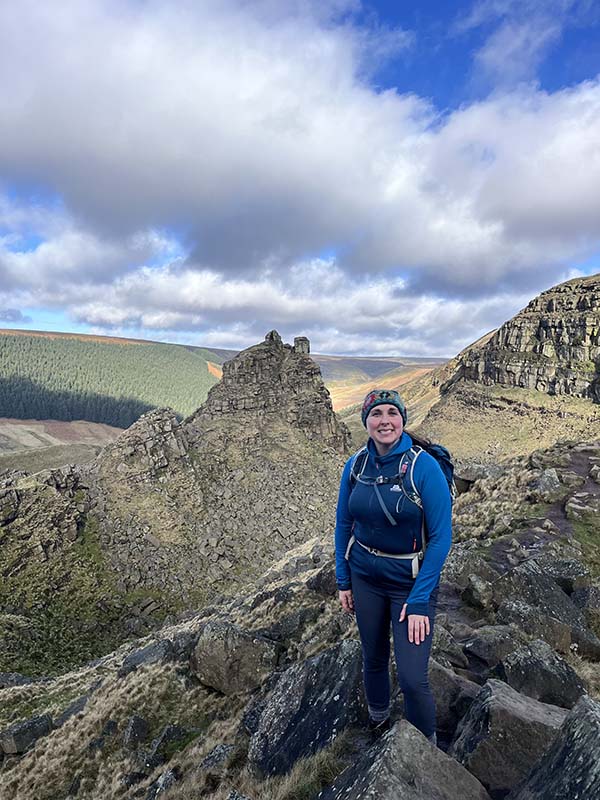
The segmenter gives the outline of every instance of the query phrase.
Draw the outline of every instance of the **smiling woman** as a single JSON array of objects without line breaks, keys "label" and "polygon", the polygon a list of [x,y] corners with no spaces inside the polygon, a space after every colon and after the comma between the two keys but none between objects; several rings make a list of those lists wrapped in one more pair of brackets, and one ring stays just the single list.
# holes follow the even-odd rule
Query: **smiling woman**
[{"label": "smiling woman", "polygon": [[390,727],[389,636],[391,623],[399,682],[403,694],[406,718],[436,743],[435,707],[428,681],[428,667],[440,573],[451,544],[451,498],[448,484],[437,461],[404,430],[408,415],[403,400],[395,390],[375,389],[368,393],[363,402],[361,417],[369,435],[367,446],[349,459],[342,474],[336,517],[336,573],[340,601],[344,610],[355,614],[363,648],[364,682],[371,728],[376,734]]}]

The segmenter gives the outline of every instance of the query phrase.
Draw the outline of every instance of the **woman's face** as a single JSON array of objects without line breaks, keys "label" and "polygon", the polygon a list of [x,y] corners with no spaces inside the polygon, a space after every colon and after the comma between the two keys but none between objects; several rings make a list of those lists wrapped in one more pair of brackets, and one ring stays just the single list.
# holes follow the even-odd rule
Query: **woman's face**
[{"label": "woman's face", "polygon": [[373,439],[378,453],[382,455],[389,451],[401,436],[403,432],[403,420],[400,412],[396,406],[389,404],[382,404],[374,407],[370,412],[366,420],[366,427],[368,435]]}]

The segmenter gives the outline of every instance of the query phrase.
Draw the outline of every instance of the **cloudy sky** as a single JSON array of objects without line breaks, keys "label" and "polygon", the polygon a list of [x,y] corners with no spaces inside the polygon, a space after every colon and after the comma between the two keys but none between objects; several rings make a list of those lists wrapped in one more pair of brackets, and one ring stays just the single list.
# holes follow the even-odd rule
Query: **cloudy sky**
[{"label": "cloudy sky", "polygon": [[57,3],[0,2],[0,323],[1,327],[93,332],[237,349],[252,344],[274,327],[287,339],[307,334],[316,353],[449,356],[517,312],[538,292],[569,277],[600,272],[600,4],[595,0],[414,0],[61,0]]}]

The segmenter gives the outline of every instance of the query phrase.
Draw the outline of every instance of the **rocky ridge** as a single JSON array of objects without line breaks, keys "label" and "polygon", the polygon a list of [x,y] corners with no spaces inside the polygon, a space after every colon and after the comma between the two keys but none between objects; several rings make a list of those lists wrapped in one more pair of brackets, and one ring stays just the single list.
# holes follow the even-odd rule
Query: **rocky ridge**
[{"label": "rocky ridge", "polygon": [[542,293],[530,302],[527,307],[506,323],[482,346],[469,348],[462,354],[456,372],[442,387],[442,394],[459,381],[471,381],[486,385],[499,384],[503,386],[530,389],[554,395],[565,395],[587,398],[600,403],[600,274],[590,277],[573,279]]},{"label": "rocky ridge", "polygon": [[331,548],[315,538],[273,565],[252,589],[218,602],[82,668],[53,679],[32,681],[20,675],[0,675],[0,792],[19,800],[65,797],[106,798],[189,798],[271,800],[354,798],[484,798],[520,800],[600,796],[597,753],[600,747],[599,601],[600,563],[597,523],[600,494],[600,442],[567,444],[508,463],[497,474],[479,478],[456,502],[456,542],[443,572],[430,675],[438,710],[439,751],[402,719],[402,699],[396,692],[394,715],[400,722],[381,741],[367,741],[361,727],[365,718],[360,675],[360,648],[353,619],[342,612],[337,601]]},{"label": "rocky ridge", "polygon": [[[155,626],[167,614],[202,605],[221,592],[230,592],[259,574],[281,555],[310,535],[327,536],[331,529],[341,466],[349,450],[349,434],[333,413],[329,395],[309,354],[309,341],[301,337],[290,347],[274,331],[262,343],[246,350],[224,366],[223,382],[213,387],[204,406],[180,424],[173,412],[163,409],[146,414],[103,451],[93,463],[33,474],[7,473],[0,487],[0,568],[4,577],[0,595],[0,669],[55,669],[106,652],[128,636],[139,635]],[[25,633],[30,645],[19,646]]]}]

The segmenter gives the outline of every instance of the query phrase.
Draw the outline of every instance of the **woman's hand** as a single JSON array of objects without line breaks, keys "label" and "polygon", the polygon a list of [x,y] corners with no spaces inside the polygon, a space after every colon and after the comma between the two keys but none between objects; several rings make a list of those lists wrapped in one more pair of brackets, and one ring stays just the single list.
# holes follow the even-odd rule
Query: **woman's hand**
[{"label": "woman's hand", "polygon": [[[429,617],[425,615],[408,614],[408,634],[409,642],[414,643],[418,645],[423,642],[430,633],[430,628]],[[406,612],[407,604],[404,604],[400,615],[399,622],[403,622],[406,616]]]},{"label": "woman's hand", "polygon": [[354,606],[352,590],[339,590],[339,599],[343,609],[349,613],[354,613]]}]

